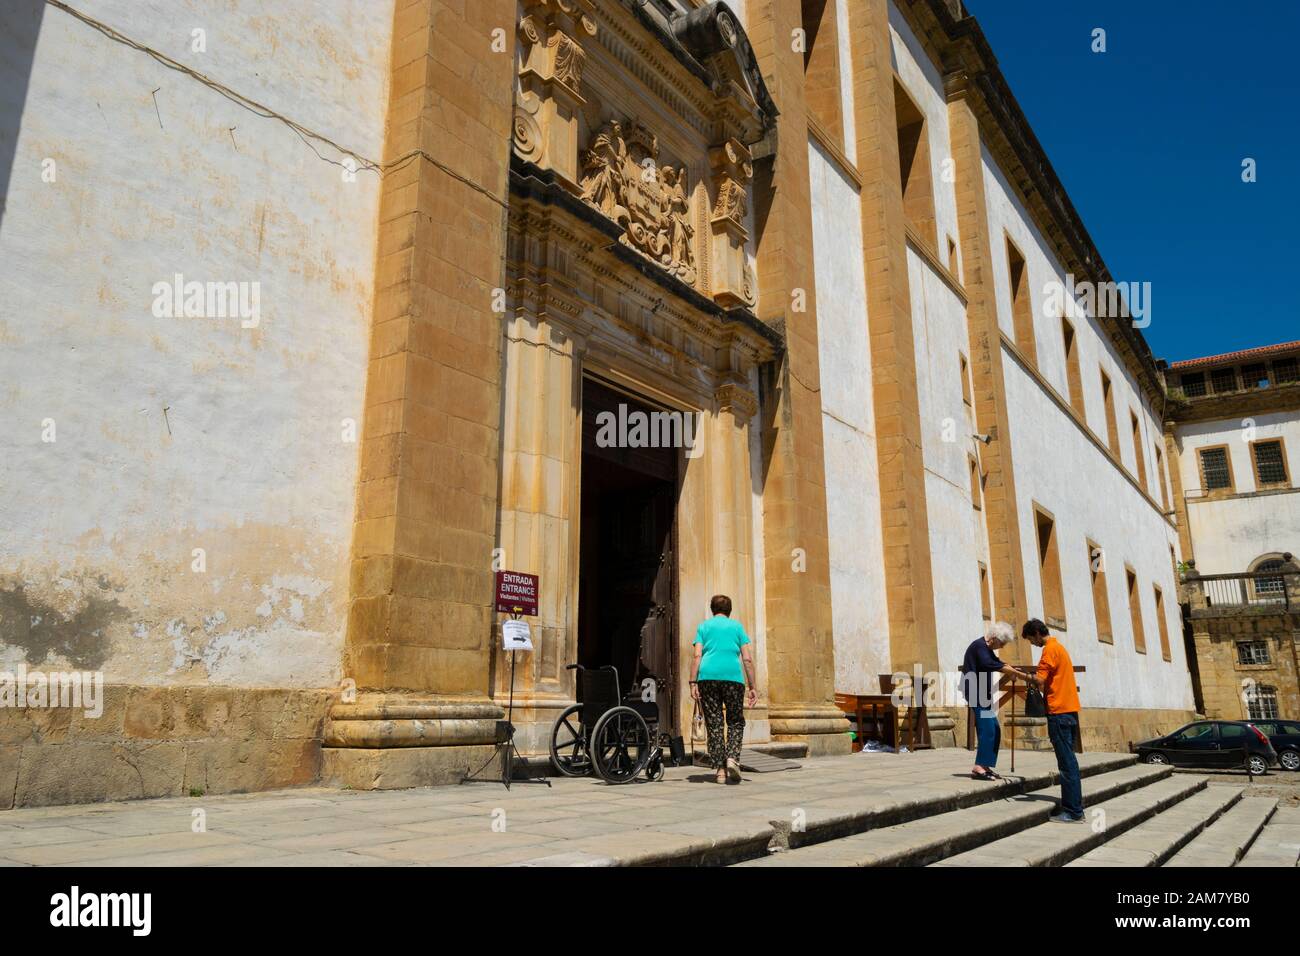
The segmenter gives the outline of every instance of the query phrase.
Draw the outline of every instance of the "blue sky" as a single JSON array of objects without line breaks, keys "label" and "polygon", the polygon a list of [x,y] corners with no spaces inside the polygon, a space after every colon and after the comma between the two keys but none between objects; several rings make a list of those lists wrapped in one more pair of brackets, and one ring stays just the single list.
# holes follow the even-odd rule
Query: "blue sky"
[{"label": "blue sky", "polygon": [[[1018,100],[1116,280],[1152,282],[1152,324],[1143,331],[1155,355],[1171,361],[1300,338],[1300,312],[1295,289],[1300,270],[1300,90],[1293,42],[1300,29],[1300,2],[1285,0],[1228,3],[1206,0],[965,0],[967,8],[979,21]],[[1242,182],[1242,160],[1256,159],[1257,182]],[[1092,31],[1106,29],[1106,53],[1092,53]]]}]

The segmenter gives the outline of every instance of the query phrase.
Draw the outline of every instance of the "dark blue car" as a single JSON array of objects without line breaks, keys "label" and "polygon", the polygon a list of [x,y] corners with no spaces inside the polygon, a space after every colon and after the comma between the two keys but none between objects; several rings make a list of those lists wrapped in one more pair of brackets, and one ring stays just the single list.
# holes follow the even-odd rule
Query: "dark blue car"
[{"label": "dark blue car", "polygon": [[1139,743],[1133,748],[1144,763],[1211,769],[1241,769],[1249,759],[1251,773],[1262,774],[1278,762],[1278,755],[1269,739],[1252,721],[1204,720],[1190,723],[1168,735]]}]

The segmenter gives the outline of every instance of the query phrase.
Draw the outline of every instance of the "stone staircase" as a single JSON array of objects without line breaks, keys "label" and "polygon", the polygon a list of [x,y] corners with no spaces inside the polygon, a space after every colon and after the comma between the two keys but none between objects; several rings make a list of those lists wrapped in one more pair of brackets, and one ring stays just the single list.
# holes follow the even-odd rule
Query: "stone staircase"
[{"label": "stone staircase", "polygon": [[985,796],[957,807],[918,803],[911,813],[858,826],[859,832],[846,832],[845,826],[789,835],[784,848],[775,848],[763,856],[734,864],[741,866],[1012,866],[1296,866],[1300,853],[1300,811],[1283,810],[1274,823],[1277,799],[1243,796],[1244,786],[1211,784],[1203,777],[1173,773],[1170,767],[1139,765],[1134,758],[1119,757],[1082,769],[1086,820],[1078,824],[1058,824],[1048,820],[1060,791],[1055,780],[1027,779],[1021,788],[991,789]]}]

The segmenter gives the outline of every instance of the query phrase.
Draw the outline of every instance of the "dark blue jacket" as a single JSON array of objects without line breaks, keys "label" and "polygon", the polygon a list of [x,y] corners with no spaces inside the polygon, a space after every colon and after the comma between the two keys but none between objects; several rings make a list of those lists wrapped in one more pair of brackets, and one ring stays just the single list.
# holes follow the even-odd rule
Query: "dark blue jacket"
[{"label": "dark blue jacket", "polygon": [[988,709],[993,707],[991,674],[1001,671],[1005,665],[991,650],[982,636],[968,646],[964,657],[962,682],[963,692],[970,706]]}]

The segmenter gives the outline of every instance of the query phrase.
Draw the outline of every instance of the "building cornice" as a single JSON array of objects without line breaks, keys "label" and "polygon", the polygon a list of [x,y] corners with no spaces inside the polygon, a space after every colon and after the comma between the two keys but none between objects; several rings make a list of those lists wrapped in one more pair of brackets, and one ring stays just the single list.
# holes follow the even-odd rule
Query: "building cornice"
[{"label": "building cornice", "polygon": [[[1075,276],[1076,282],[1107,283],[1113,281],[1111,274],[1004,77],[995,56],[977,21],[951,0],[896,0],[897,6],[944,77],[947,99],[967,99],[979,122],[983,140],[1063,266]],[[1101,321],[1120,354],[1151,403],[1158,408],[1164,401],[1164,380],[1144,336],[1131,322],[1121,318]]]}]

